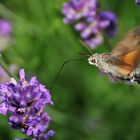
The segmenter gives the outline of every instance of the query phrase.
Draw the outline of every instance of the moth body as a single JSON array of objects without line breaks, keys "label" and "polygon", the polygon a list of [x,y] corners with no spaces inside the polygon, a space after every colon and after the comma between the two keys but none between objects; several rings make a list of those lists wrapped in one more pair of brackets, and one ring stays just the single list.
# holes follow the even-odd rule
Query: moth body
[{"label": "moth body", "polygon": [[110,58],[110,54],[106,53],[102,54],[94,54],[88,58],[88,62],[90,65],[94,65],[102,71],[103,73],[110,74],[117,77],[121,77],[124,75],[122,74],[118,71],[118,70],[117,66],[113,65],[112,64],[107,62]]},{"label": "moth body", "polygon": [[122,69],[116,65],[114,65],[108,62],[112,57],[111,54],[107,53],[99,54],[95,53],[97,54],[94,54],[88,58],[88,62],[90,65],[94,65],[98,68],[104,73],[110,76],[116,81],[130,81],[132,84],[134,81],[138,81],[136,82],[140,83],[140,69],[138,68],[137,68],[131,72],[127,73],[127,70],[123,70],[122,72]]}]

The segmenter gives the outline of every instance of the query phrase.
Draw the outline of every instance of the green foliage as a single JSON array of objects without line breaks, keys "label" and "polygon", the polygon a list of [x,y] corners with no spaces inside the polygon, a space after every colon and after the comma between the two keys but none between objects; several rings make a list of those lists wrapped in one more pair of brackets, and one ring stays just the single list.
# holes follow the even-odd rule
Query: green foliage
[{"label": "green foliage", "polygon": [[[48,111],[53,120],[52,121],[51,128],[55,130],[56,134],[53,140],[133,140],[140,140],[139,130],[140,131],[140,86],[136,85],[130,86],[122,84],[113,84],[106,76],[102,76],[97,69],[86,62],[80,62],[73,62],[66,64],[59,77],[51,94],[54,101],[54,107],[48,108]],[[40,81],[44,83],[49,89],[55,76],[64,61],[73,58],[81,58],[84,56],[79,56],[78,52],[83,52],[87,53],[87,50],[80,44],[78,35],[73,30],[73,26],[65,25],[62,21],[62,17],[61,10],[64,0],[26,0],[22,1],[18,0],[4,0],[0,2],[0,16],[11,21],[13,26],[13,45],[4,51],[4,55],[8,58],[8,63],[17,63],[20,67],[24,67],[29,77],[32,75],[36,75]],[[111,40],[112,48],[120,40],[124,33],[128,31],[131,28],[140,24],[140,7],[136,6],[134,0],[118,1],[120,0],[101,0],[101,5],[103,9],[112,10],[117,14],[118,20],[118,36]],[[18,132],[11,130],[4,117],[1,115],[0,132],[0,140],[11,140],[15,137],[25,137]],[[96,49],[96,52],[103,52],[108,50],[102,45]]]}]

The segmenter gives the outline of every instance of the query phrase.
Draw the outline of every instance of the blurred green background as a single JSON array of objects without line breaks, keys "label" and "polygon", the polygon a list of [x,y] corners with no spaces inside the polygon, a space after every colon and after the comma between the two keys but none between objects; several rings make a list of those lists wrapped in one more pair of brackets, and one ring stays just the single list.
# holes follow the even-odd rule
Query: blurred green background
[{"label": "blurred green background", "polygon": [[[102,76],[97,68],[90,66],[87,62],[73,62],[66,64],[59,77],[51,94],[55,105],[46,109],[52,118],[52,122],[49,128],[55,130],[56,134],[52,140],[131,140],[140,140],[140,86],[136,84],[132,86],[117,83],[117,84],[111,82],[106,76]],[[49,89],[56,74],[65,60],[76,58],[83,58],[77,53],[82,52],[87,53],[87,50],[80,44],[78,36],[70,25],[65,25],[62,21],[63,17],[61,11],[64,0],[23,0],[25,1],[17,0],[0,0],[0,17],[11,21],[13,28],[13,32],[12,36],[13,40],[13,44],[2,53],[7,58],[6,62],[9,64],[15,63],[26,70],[27,76],[36,75],[41,82],[46,85],[48,89]],[[122,38],[123,34],[133,27],[140,24],[140,7],[135,5],[135,0],[126,0],[122,1],[118,0],[100,0],[102,9],[114,11],[116,13],[118,20],[118,32],[116,37],[110,40],[112,47]],[[15,140],[13,138],[24,137],[19,131],[13,130],[9,126],[6,118],[0,115],[0,140]],[[102,45],[93,51],[100,52],[100,53],[108,50]]]}]

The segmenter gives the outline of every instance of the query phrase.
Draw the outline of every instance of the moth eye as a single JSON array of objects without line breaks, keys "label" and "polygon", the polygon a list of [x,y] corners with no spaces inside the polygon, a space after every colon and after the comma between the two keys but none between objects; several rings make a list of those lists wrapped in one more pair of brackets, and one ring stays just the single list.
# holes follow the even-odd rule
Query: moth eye
[{"label": "moth eye", "polygon": [[91,60],[92,63],[96,63],[96,60],[94,59]]}]

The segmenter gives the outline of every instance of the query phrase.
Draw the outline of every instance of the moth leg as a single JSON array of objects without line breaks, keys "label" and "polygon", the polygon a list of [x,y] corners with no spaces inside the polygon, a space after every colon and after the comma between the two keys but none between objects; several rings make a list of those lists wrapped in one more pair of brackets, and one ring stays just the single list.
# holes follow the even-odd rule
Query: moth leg
[{"label": "moth leg", "polygon": [[109,79],[112,81],[116,83],[121,82],[125,79],[117,76],[115,76],[110,73],[109,74]]},{"label": "moth leg", "polygon": [[138,68],[130,74],[130,78],[133,83],[135,81],[140,84],[140,69]]},{"label": "moth leg", "polygon": [[139,85],[140,83],[140,69],[136,69],[135,76],[135,82],[136,80]]},{"label": "moth leg", "polygon": [[134,71],[134,75],[136,78],[140,78],[140,69],[139,68]]}]

